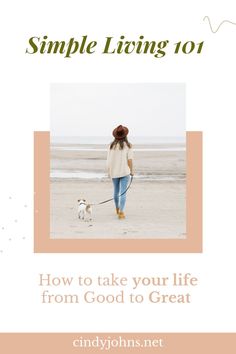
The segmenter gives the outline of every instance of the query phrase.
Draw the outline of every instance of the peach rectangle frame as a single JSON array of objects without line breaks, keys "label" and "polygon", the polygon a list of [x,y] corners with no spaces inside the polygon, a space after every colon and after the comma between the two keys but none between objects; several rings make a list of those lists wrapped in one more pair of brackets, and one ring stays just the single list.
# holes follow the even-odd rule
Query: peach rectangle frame
[{"label": "peach rectangle frame", "polygon": [[202,252],[202,132],[186,132],[186,140],[187,154],[186,158],[187,164],[187,175],[186,220],[186,239],[117,239],[99,239],[99,234],[97,239],[50,239],[50,132],[34,132],[34,231],[34,252],[37,253],[189,253],[198,253]]},{"label": "peach rectangle frame", "polygon": [[92,347],[81,348],[72,346],[75,340],[81,338],[84,340],[96,340],[97,336],[101,340],[122,338],[123,342],[134,340],[144,343],[144,340],[153,340],[162,339],[163,347],[140,347],[136,348],[114,347],[109,350],[104,350],[115,354],[126,353],[147,353],[154,354],[158,353],[167,354],[179,353],[184,354],[190,354],[209,353],[220,354],[224,353],[229,354],[235,354],[236,350],[236,333],[0,333],[0,350],[2,353],[13,354],[19,353],[30,354],[55,353],[59,354],[92,353],[99,353],[103,352],[100,347]]}]

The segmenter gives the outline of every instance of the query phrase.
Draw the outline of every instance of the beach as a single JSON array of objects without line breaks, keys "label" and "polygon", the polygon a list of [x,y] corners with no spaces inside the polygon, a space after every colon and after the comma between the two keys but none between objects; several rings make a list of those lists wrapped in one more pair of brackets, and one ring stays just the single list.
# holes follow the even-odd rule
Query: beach
[{"label": "beach", "polygon": [[100,205],[93,205],[92,221],[78,220],[78,199],[85,199],[89,203],[96,204],[112,197],[113,191],[112,182],[106,174],[106,161],[107,149],[104,144],[53,144],[51,148],[50,209],[50,238],[71,239],[81,238],[92,239],[104,239],[108,238],[125,239],[156,239],[186,238],[186,153],[184,144],[143,144],[135,145],[134,152],[134,169],[135,173],[131,187],[127,192],[127,199],[125,211],[126,218],[122,221],[117,218],[113,201]]}]

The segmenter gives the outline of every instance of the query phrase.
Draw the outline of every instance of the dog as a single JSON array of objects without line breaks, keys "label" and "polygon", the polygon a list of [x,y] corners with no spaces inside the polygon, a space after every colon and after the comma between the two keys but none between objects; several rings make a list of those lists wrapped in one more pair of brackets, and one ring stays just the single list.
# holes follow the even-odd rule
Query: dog
[{"label": "dog", "polygon": [[79,199],[78,202],[78,218],[83,220],[86,221],[92,221],[92,208],[90,204],[89,205],[85,199]]}]

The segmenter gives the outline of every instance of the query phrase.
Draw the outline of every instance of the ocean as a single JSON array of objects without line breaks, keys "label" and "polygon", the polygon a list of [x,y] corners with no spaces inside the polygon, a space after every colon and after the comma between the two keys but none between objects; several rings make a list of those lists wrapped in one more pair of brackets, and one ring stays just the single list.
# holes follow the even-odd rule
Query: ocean
[{"label": "ocean", "polygon": [[[57,136],[51,135],[50,137],[52,146],[53,145],[93,145],[102,144],[106,145],[110,143],[113,139],[109,136]],[[129,136],[130,142],[134,145],[150,145],[157,144],[155,145],[162,144],[181,144],[185,145],[186,141],[186,137],[184,136],[163,137],[155,136]]]},{"label": "ocean", "polygon": [[[97,180],[104,181],[108,180],[106,172],[106,161],[107,149],[112,139],[109,137],[57,137],[51,136],[51,143],[50,147],[51,155],[51,165],[50,176],[53,181],[68,180]],[[154,136],[150,137],[141,137],[129,138],[133,145],[134,155],[135,175],[135,179],[139,181],[185,181],[186,176],[185,165],[186,146],[185,137],[159,137]]]}]

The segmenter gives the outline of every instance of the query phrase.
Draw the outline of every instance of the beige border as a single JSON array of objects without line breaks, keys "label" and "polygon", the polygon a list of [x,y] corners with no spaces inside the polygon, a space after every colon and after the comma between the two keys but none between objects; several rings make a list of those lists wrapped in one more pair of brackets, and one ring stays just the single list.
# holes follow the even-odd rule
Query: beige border
[{"label": "beige border", "polygon": [[[96,353],[107,352],[116,354],[125,353],[147,353],[154,354],[158,353],[167,354],[197,354],[201,353],[206,354],[236,354],[236,333],[0,333],[0,352],[4,354],[30,354],[55,353],[59,354],[92,353]],[[109,337],[116,340],[119,336],[124,340],[134,339],[142,341],[145,339],[162,339],[164,346],[160,348],[116,348],[109,350],[103,351],[99,348],[79,348],[73,347],[73,341],[80,338],[94,340],[97,336],[101,339],[105,340]]]},{"label": "beige border", "polygon": [[185,253],[190,252],[197,253],[202,252],[202,132],[187,132],[187,206],[186,226],[187,232],[186,239],[174,240],[176,239],[129,239],[125,240],[105,239],[50,239],[50,181],[49,177],[50,171],[50,132],[34,132],[34,186],[35,190],[34,205],[34,252],[39,253],[164,253]]}]

